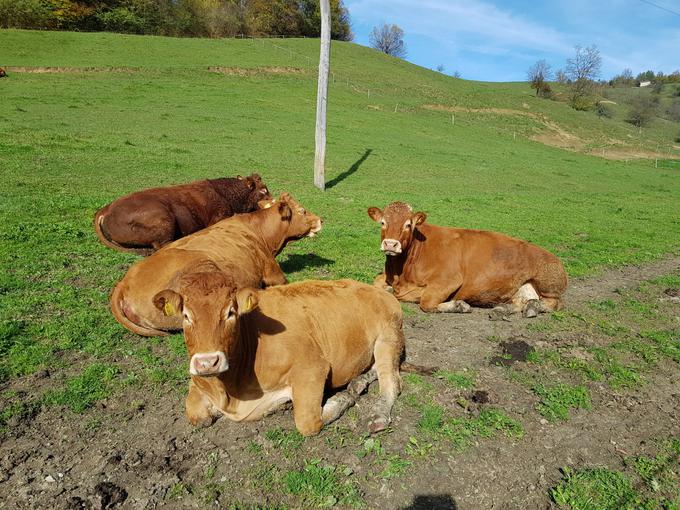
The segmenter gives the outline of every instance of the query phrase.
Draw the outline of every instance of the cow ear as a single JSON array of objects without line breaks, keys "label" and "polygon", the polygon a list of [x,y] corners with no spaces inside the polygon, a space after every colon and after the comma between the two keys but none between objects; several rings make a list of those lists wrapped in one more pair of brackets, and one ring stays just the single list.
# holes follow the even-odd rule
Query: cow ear
[{"label": "cow ear", "polygon": [[244,177],[240,175],[237,175],[236,178],[240,180],[244,180]]},{"label": "cow ear", "polygon": [[414,226],[420,225],[420,224],[424,223],[427,217],[426,213],[422,212],[418,212],[414,214],[413,218],[413,222]]},{"label": "cow ear", "polygon": [[178,313],[182,308],[183,301],[181,296],[177,293],[169,289],[165,289],[157,293],[153,298],[153,304],[167,316],[172,316]]},{"label": "cow ear", "polygon": [[244,288],[246,289],[241,289],[237,292],[236,297],[237,311],[239,315],[249,313],[257,307],[259,300],[258,295],[256,290],[251,288]]},{"label": "cow ear", "polygon": [[382,220],[383,215],[383,211],[380,209],[376,207],[369,207],[367,211],[368,215],[375,221],[378,222]]},{"label": "cow ear", "polygon": [[282,221],[290,221],[292,217],[292,210],[288,204],[283,201],[278,204],[279,205],[278,209],[281,216]]},{"label": "cow ear", "polygon": [[272,199],[267,199],[259,200],[257,203],[259,209],[267,209],[271,207],[276,203],[276,199],[270,198]]}]

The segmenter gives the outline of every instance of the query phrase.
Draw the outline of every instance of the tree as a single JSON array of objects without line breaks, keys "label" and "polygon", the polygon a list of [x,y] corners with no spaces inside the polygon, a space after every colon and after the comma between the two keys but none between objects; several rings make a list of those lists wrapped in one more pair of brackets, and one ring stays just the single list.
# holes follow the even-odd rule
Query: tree
[{"label": "tree", "polygon": [[549,97],[551,93],[550,87],[547,82],[552,79],[551,66],[544,60],[539,60],[527,70],[527,77],[531,87],[536,90],[536,96],[545,97]]},{"label": "tree", "polygon": [[392,56],[399,58],[404,58],[407,53],[403,39],[404,33],[400,27],[394,24],[384,24],[380,27],[374,27],[369,36],[369,44],[375,49]]},{"label": "tree", "polygon": [[445,68],[443,64],[438,64],[436,68],[436,71],[440,73],[444,73]]},{"label": "tree", "polygon": [[565,70],[566,75],[571,82],[570,105],[577,110],[584,110],[589,109],[592,105],[591,95],[594,87],[594,82],[598,77],[601,70],[602,61],[599,50],[593,45],[585,48],[579,46],[575,46],[576,54],[574,58],[567,59],[567,64]]},{"label": "tree", "polygon": [[559,69],[555,74],[555,81],[561,84],[565,84],[568,82],[568,78],[565,72],[561,69]]}]

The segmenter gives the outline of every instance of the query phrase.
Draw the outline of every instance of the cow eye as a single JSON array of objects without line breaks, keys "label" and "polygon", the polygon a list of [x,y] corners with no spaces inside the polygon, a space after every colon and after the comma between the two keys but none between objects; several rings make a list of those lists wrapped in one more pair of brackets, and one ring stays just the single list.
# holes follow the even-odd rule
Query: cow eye
[{"label": "cow eye", "polygon": [[183,316],[184,321],[190,324],[191,322],[189,315],[185,312],[184,311]]},{"label": "cow eye", "polygon": [[230,305],[225,314],[226,320],[229,320],[235,317],[236,314],[235,311],[234,307]]},{"label": "cow eye", "polygon": [[386,226],[386,222],[383,218],[383,220],[381,220],[381,225],[384,229]]},{"label": "cow eye", "polygon": [[300,208],[299,210],[300,214],[304,215],[306,214],[306,210],[304,208]]},{"label": "cow eye", "polygon": [[409,221],[405,223],[404,228],[406,229],[410,229],[411,227],[411,222]]}]

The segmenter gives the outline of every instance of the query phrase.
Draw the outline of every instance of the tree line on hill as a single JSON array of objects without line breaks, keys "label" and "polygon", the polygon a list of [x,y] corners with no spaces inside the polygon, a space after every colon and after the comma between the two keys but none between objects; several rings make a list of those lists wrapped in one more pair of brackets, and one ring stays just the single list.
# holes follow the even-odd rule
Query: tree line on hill
[{"label": "tree line on hill", "polygon": [[[320,0],[0,0],[0,28],[44,29],[86,31],[106,31],[138,34],[201,37],[262,36],[320,37]],[[332,22],[331,37],[338,40],[352,40],[348,11],[341,0],[330,0]]]}]

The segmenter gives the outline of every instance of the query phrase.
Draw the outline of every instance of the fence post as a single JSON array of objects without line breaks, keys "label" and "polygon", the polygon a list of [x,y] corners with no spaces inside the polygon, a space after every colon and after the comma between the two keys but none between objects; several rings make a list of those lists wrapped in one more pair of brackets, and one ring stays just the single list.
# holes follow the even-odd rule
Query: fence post
[{"label": "fence post", "polygon": [[330,25],[331,21],[329,0],[320,0],[321,20],[320,57],[317,96],[317,108],[315,142],[314,181],[315,186],[323,191],[325,188],[325,161],[326,139],[326,120],[330,49]]}]

